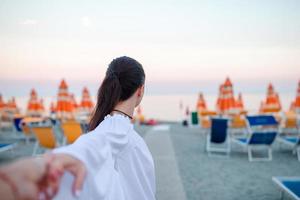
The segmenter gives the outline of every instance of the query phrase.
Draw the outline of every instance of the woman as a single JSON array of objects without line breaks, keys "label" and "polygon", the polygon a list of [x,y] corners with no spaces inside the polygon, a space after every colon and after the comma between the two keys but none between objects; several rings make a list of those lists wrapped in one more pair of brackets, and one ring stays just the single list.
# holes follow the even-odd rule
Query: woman
[{"label": "woman", "polygon": [[[75,191],[76,199],[117,200],[150,200],[155,199],[155,180],[154,165],[152,157],[144,141],[135,131],[131,122],[135,107],[139,105],[143,97],[144,91],[145,75],[142,65],[134,59],[125,56],[114,59],[110,64],[107,70],[106,75],[98,91],[97,104],[89,126],[90,132],[80,137],[76,142],[71,145],[54,150],[57,158],[66,159],[71,159],[75,162],[82,163],[87,172],[85,178],[81,191]],[[72,176],[65,174],[62,179],[62,182],[56,199],[71,199],[75,197],[70,191]]]}]

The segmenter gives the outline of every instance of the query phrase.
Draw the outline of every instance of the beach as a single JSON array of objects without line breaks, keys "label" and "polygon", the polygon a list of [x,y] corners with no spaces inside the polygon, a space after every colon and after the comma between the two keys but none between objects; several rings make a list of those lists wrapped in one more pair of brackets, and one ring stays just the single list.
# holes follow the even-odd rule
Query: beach
[{"label": "beach", "polygon": [[[219,199],[229,200],[238,199],[256,199],[271,200],[280,198],[280,191],[272,181],[272,176],[300,176],[300,164],[297,160],[296,155],[293,155],[291,149],[284,147],[280,147],[276,141],[273,145],[273,160],[269,162],[249,162],[247,154],[241,147],[233,145],[230,156],[208,156],[205,150],[205,135],[204,130],[199,127],[184,127],[178,123],[166,123],[155,126],[150,126],[136,125],[135,129],[145,141],[149,148],[153,156],[155,164],[157,191],[157,200],[181,199],[196,200],[202,199],[206,200]],[[19,140],[17,148],[12,152],[2,152],[0,155],[0,163],[3,164],[18,158],[31,155],[33,147],[33,140],[28,144]],[[12,141],[11,132],[2,131],[0,135],[1,141]]]}]

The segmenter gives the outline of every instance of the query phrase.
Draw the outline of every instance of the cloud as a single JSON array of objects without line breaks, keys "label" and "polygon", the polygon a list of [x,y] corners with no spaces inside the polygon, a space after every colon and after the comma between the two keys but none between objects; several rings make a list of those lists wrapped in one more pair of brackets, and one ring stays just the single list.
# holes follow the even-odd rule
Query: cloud
[{"label": "cloud", "polygon": [[92,22],[88,16],[85,16],[81,18],[80,21],[82,25],[82,26],[87,27],[91,27],[92,26]]},{"label": "cloud", "polygon": [[32,19],[27,19],[23,21],[20,23],[23,25],[36,25],[38,22],[38,20]]}]

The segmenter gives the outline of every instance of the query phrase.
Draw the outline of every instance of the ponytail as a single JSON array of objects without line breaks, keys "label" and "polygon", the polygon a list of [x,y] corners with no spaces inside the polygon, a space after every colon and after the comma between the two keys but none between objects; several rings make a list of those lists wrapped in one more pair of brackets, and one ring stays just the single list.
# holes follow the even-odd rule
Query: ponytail
[{"label": "ponytail", "polygon": [[96,108],[95,109],[92,117],[89,124],[89,131],[94,130],[104,119],[106,115],[110,114],[118,103],[127,99],[137,90],[137,88],[143,85],[145,80],[145,76],[144,71],[141,64],[135,60],[131,58],[125,56],[113,60],[110,64],[106,73],[106,75],[98,91]]},{"label": "ponytail", "polygon": [[111,113],[113,109],[119,101],[121,93],[121,86],[119,81],[117,77],[113,75],[108,75],[104,80],[98,91],[98,96],[96,108],[95,113],[91,120],[89,125],[89,129],[90,131],[95,129],[98,125],[100,123],[104,120],[104,118],[107,114]]}]

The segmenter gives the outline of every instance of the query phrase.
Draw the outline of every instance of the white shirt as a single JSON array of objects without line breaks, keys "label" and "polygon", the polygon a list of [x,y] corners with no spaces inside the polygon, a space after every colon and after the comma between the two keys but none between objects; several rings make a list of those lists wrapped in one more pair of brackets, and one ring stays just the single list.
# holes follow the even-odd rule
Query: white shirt
[{"label": "white shirt", "polygon": [[54,150],[53,153],[66,153],[82,161],[86,165],[87,173],[83,187],[79,197],[75,198],[71,190],[74,177],[68,173],[64,173],[58,193],[54,199],[72,200],[70,199],[95,200],[155,200],[155,176],[153,159],[144,141],[134,130],[129,118],[119,114],[112,115],[107,115],[103,121],[92,131],[78,138],[75,143]]}]

